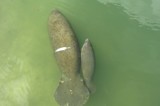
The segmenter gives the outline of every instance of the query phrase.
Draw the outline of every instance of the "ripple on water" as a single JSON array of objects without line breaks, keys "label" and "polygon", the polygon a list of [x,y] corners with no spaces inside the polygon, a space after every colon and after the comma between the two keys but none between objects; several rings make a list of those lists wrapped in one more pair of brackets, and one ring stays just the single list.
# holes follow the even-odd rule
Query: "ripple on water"
[{"label": "ripple on water", "polygon": [[143,0],[136,0],[132,1],[128,0],[96,0],[99,2],[105,5],[109,4],[109,3],[111,4],[118,5],[124,8],[124,10],[122,10],[130,16],[130,18],[137,20],[141,25],[143,25],[151,27],[152,30],[159,30],[160,28],[160,13],[159,15],[160,7],[160,1],[158,0],[147,0],[149,1]]}]

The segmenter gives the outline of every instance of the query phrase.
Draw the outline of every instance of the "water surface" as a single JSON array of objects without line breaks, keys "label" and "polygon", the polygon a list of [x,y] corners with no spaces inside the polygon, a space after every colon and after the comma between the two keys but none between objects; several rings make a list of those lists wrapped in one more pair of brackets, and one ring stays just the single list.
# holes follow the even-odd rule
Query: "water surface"
[{"label": "water surface", "polygon": [[95,94],[92,95],[86,106],[98,106],[96,105],[105,106],[159,106],[160,104],[159,100],[160,96],[160,54],[160,17],[159,8],[160,2],[157,0],[142,0],[140,1],[136,0],[132,1],[126,0],[70,0],[58,0],[34,1],[30,0],[24,1],[18,0],[14,1],[6,0],[1,0],[0,7],[0,71],[0,105],[5,106],[58,106],[53,97],[53,94],[58,84],[60,76],[60,72],[57,67],[49,39],[47,28],[47,23],[48,17],[53,8],[57,8],[68,18],[76,34],[81,45],[87,37],[91,40],[96,56],[96,66],[94,80],[97,86],[97,90]]}]

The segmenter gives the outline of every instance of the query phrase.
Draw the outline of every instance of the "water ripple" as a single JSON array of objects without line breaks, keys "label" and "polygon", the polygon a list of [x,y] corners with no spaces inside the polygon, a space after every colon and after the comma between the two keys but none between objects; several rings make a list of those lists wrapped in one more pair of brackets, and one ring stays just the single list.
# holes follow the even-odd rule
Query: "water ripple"
[{"label": "water ripple", "polygon": [[119,5],[123,7],[124,9],[123,11],[129,15],[130,17],[131,18],[136,20],[142,25],[148,26],[152,28],[151,29],[155,30],[159,30],[160,28],[160,12],[159,14],[160,8],[160,1],[158,0],[136,0],[132,1],[126,0],[96,0],[99,2],[105,5],[110,4]]}]

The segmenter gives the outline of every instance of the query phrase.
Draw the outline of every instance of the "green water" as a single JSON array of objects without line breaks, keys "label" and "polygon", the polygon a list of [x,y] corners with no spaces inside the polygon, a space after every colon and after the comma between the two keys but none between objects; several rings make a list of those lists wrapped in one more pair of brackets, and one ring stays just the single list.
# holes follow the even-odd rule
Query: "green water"
[{"label": "green water", "polygon": [[91,96],[86,106],[159,106],[160,104],[159,98],[160,98],[160,49],[160,17],[159,8],[160,2],[157,0],[137,0],[133,1],[125,0],[44,0],[35,1],[31,0],[17,0],[13,1],[9,0],[1,0],[0,7],[0,106],[58,106],[53,97],[54,92],[58,84],[60,73],[57,66],[50,43],[47,30],[47,20],[52,9],[57,8],[66,16],[72,25],[75,32],[81,45],[87,37],[91,40],[96,56],[96,66],[94,78],[94,81],[97,87],[96,93]]}]

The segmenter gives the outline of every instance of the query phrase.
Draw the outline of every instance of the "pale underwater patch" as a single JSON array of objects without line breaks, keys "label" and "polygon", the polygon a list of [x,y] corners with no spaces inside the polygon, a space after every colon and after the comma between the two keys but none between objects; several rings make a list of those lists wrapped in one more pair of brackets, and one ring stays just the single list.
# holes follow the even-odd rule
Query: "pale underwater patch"
[{"label": "pale underwater patch", "polygon": [[[8,58],[0,64],[0,73],[1,71],[0,78],[0,106],[9,106],[18,105],[29,106],[28,99],[28,97],[30,89],[28,78],[28,74],[23,74],[24,66],[24,61],[20,58],[16,56],[10,55],[12,56],[8,56]],[[18,74],[15,74],[16,73]]]},{"label": "pale underwater patch", "polygon": [[151,27],[152,30],[158,30],[160,27],[160,13],[159,15],[160,7],[160,1],[158,0],[133,0],[135,1],[131,0],[96,0],[99,1],[101,3],[105,5],[109,3],[116,5],[118,5],[124,8],[124,10],[123,11],[128,14],[131,18],[137,20],[140,24],[140,25],[144,26],[143,25]]}]

